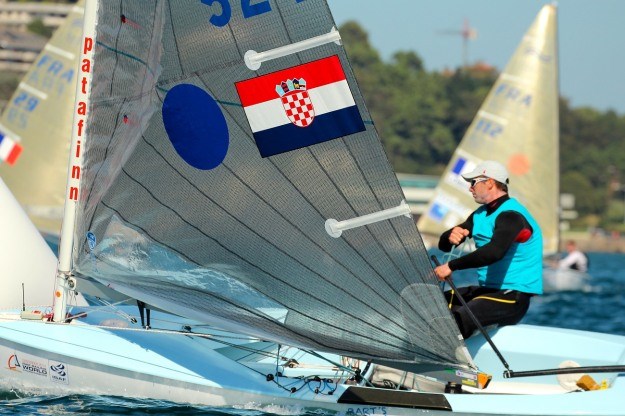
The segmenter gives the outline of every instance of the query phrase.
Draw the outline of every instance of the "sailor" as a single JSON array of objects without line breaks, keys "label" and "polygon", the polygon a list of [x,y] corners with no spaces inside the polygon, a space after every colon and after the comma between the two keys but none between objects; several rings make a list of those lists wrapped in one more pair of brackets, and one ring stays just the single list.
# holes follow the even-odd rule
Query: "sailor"
[{"label": "sailor", "polygon": [[456,294],[452,290],[445,293],[450,308],[465,339],[472,335],[477,328],[470,315],[458,299],[458,295],[462,296],[473,313],[482,326],[517,324],[528,311],[531,296],[542,294],[542,235],[539,226],[526,208],[508,194],[509,175],[505,167],[496,161],[484,161],[462,176],[470,185],[469,189],[475,201],[481,205],[462,223],[443,233],[439,241],[439,249],[448,252],[469,238],[474,238],[476,250],[439,266],[434,271],[440,281],[449,278],[454,270],[477,269],[479,285],[459,288]]},{"label": "sailor", "polygon": [[586,255],[577,248],[575,241],[569,240],[566,245],[567,256],[558,262],[558,269],[570,269],[577,270],[585,273],[588,269],[588,259]]}]

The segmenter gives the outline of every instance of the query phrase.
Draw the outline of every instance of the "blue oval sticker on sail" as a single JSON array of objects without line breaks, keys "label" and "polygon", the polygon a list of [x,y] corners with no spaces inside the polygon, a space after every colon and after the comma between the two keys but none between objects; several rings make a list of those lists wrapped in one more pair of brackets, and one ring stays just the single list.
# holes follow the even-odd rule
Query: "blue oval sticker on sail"
[{"label": "blue oval sticker on sail", "polygon": [[97,243],[96,237],[94,233],[90,231],[86,234],[88,245],[91,251],[93,251]]},{"label": "blue oval sticker on sail", "polygon": [[225,117],[216,101],[204,90],[194,85],[188,84],[179,84],[168,91],[162,106],[162,116],[165,129],[174,148],[181,158],[190,165],[200,170],[210,170],[220,165],[225,158],[229,145],[229,135],[227,123]]}]

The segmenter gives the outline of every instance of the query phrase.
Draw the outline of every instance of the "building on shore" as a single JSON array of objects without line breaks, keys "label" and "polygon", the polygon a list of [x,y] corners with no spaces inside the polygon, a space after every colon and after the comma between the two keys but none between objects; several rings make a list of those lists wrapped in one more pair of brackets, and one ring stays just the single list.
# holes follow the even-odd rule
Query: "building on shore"
[{"label": "building on shore", "polygon": [[406,201],[411,208],[411,212],[416,221],[421,214],[425,211],[429,202],[434,195],[434,191],[440,178],[439,176],[397,173],[398,180],[406,198]]},{"label": "building on shore", "polygon": [[47,42],[45,37],[28,32],[14,30],[7,28],[0,28],[0,71],[20,72],[26,72],[29,68]]},{"label": "building on shore", "polygon": [[45,37],[28,32],[27,26],[34,21],[39,20],[46,26],[54,29],[62,23],[67,15],[75,5],[69,4],[8,2],[0,0],[0,71],[25,73],[48,40]]},{"label": "building on shore", "polygon": [[35,2],[31,3],[17,2],[8,2],[0,0],[0,26],[10,28],[16,30],[26,31],[28,24],[38,19],[46,26],[56,28],[62,23],[74,5],[70,4],[50,3],[45,3]]}]

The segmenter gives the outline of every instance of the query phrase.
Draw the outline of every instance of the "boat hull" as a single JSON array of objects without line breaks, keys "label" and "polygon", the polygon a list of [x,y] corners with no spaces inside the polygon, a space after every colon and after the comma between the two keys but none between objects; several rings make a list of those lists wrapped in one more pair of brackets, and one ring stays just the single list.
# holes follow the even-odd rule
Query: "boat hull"
[{"label": "boat hull", "polygon": [[587,273],[569,269],[565,269],[543,268],[543,286],[544,292],[573,291],[585,291],[590,289],[591,276]]},{"label": "boat hull", "polygon": [[[391,415],[440,414],[563,415],[568,414],[611,415],[622,414],[621,398],[625,392],[625,374],[599,375],[598,381],[606,377],[610,388],[606,390],[577,393],[566,393],[558,388],[554,376],[534,378],[514,385],[524,385],[528,394],[489,394],[489,388],[484,394],[449,394],[412,392],[371,388],[327,382],[334,372],[322,367],[290,370],[282,367],[285,376],[267,382],[266,372],[259,370],[263,364],[262,360],[257,362],[258,368],[248,367],[230,359],[218,351],[225,347],[223,343],[190,334],[176,335],[155,330],[146,331],[129,328],[100,327],[84,323],[51,324],[38,321],[8,320],[0,323],[0,356],[6,364],[0,368],[3,387],[42,394],[91,394],[156,399],[203,405],[269,409],[277,406],[292,409],[323,409],[340,414],[380,414]],[[583,365],[616,364],[625,362],[625,337],[614,336],[577,331],[519,325],[492,331],[493,338],[516,371],[557,366],[563,359],[576,359]],[[467,344],[480,367],[493,371],[495,385],[505,384],[501,374],[502,365],[484,340],[477,336],[468,340]],[[308,381],[302,383],[302,378],[287,378],[289,370],[294,375],[308,374]],[[321,374],[321,380],[315,382],[309,374]],[[524,353],[523,348],[535,349],[533,354]],[[253,346],[250,339],[237,341]],[[116,321],[109,319],[101,322],[110,324]],[[290,386],[296,386],[297,391],[291,393]],[[178,323],[172,323],[171,329],[178,327]]]},{"label": "boat hull", "polygon": [[223,345],[201,338],[167,334],[160,331],[125,331],[78,324],[58,324],[23,321],[12,321],[0,323],[0,356],[6,364],[0,369],[2,382],[5,388],[48,394],[90,394],[159,399],[180,402],[216,405],[253,401],[258,396],[239,389],[229,389],[228,385],[239,386],[243,377],[251,387],[250,392],[261,388],[260,384],[266,384],[264,378],[225,358],[214,349]]}]

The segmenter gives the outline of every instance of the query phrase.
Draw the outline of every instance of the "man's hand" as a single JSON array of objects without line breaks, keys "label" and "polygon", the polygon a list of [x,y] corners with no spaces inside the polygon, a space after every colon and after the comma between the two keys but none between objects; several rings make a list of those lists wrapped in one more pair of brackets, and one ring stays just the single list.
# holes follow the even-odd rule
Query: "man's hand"
[{"label": "man's hand", "polygon": [[452,271],[449,267],[448,263],[445,263],[445,264],[438,266],[434,269],[434,271],[437,277],[440,281],[443,281],[450,277],[452,273]]},{"label": "man's hand", "polygon": [[465,238],[470,234],[469,230],[459,227],[454,227],[451,232],[449,236],[449,242],[454,245],[459,245],[463,240]]}]

